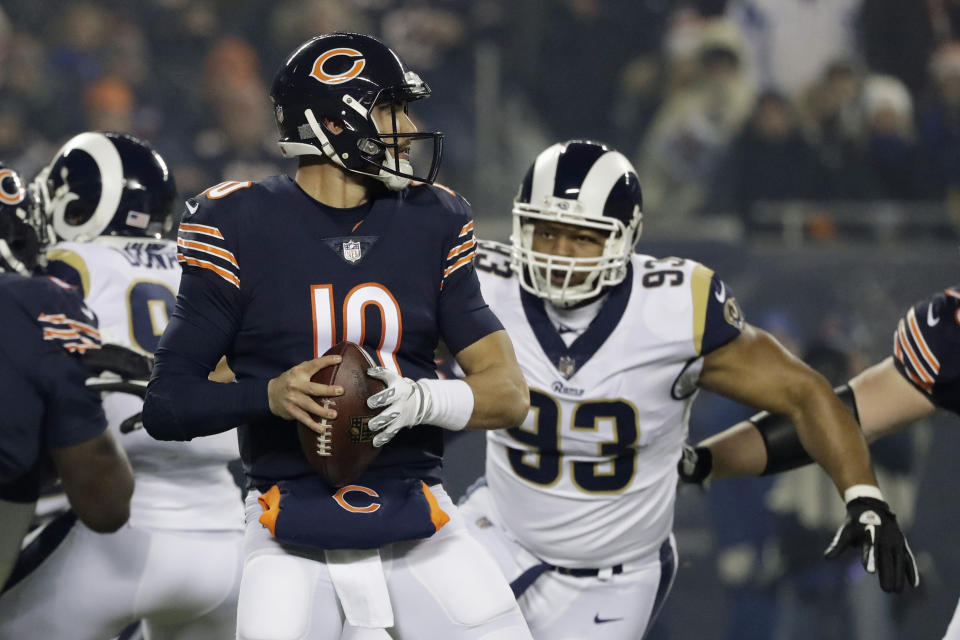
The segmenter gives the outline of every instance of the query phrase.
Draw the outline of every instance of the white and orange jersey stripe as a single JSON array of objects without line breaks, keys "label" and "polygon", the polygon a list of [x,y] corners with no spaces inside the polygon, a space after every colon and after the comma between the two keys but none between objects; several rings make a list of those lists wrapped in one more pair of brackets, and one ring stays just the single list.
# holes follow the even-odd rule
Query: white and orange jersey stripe
[{"label": "white and orange jersey stripe", "polygon": [[56,314],[41,313],[37,316],[37,321],[42,330],[42,336],[45,341],[56,341],[67,351],[73,353],[83,353],[92,349],[99,349],[101,344],[101,336],[97,328],[85,322],[71,318],[62,313]]},{"label": "white and orange jersey stripe", "polygon": [[448,250],[441,285],[442,289],[448,277],[456,271],[472,263],[476,255],[476,248],[477,244],[473,234],[474,224],[471,219],[469,222],[462,226],[456,240],[456,244]]},{"label": "white and orange jersey stripe", "polygon": [[227,248],[226,241],[221,231],[216,226],[192,223],[180,223],[177,240],[178,252],[177,258],[183,268],[191,267],[211,272],[222,278],[233,286],[240,287],[239,264],[235,254]]}]

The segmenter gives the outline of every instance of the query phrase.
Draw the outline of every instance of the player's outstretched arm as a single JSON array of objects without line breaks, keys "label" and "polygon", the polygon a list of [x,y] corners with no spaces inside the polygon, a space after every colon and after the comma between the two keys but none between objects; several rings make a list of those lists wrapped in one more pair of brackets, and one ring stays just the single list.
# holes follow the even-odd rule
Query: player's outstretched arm
[{"label": "player's outstretched arm", "polygon": [[[741,402],[787,416],[796,426],[796,432],[803,446],[830,475],[843,495],[849,515],[825,553],[828,558],[836,557],[848,547],[859,547],[865,570],[877,573],[883,590],[900,592],[906,582],[915,587],[919,584],[919,576],[913,555],[875,480],[865,439],[852,413],[830,388],[825,379],[789,353],[767,333],[748,326],[738,339],[704,357],[700,385]],[[752,451],[757,451],[757,441],[753,439]]]},{"label": "player's outstretched arm", "polygon": [[379,414],[370,420],[368,427],[377,433],[373,441],[374,446],[383,446],[401,429],[422,424],[434,425],[452,430],[506,428],[518,425],[522,422],[529,408],[529,394],[509,338],[502,328],[483,337],[456,354],[457,362],[467,375],[461,380],[439,380],[423,378],[416,381],[402,377],[382,367],[370,368],[368,374],[383,381],[388,388],[368,398],[367,405],[372,408],[383,408]]},{"label": "player's outstretched arm", "polygon": [[72,509],[84,524],[94,531],[103,533],[116,531],[129,519],[130,501],[134,486],[134,480],[131,468],[126,456],[108,430],[100,435],[77,445],[51,449],[51,454]]},{"label": "player's outstretched arm", "polygon": [[[809,455],[798,452],[803,449],[795,426],[784,416],[773,415],[739,423],[701,442],[694,448],[690,448],[686,456],[686,470],[680,469],[683,481],[701,483],[707,478],[739,477],[778,472],[795,468],[813,462]],[[896,368],[891,357],[867,369],[833,392],[841,396],[848,394],[847,402],[851,403],[867,441],[871,442],[886,435],[900,431],[916,421],[932,414],[937,408],[925,395],[912,386]],[[761,426],[769,437],[763,438]],[[773,440],[769,434],[777,434]]]},{"label": "player's outstretched arm", "polygon": [[[851,413],[838,399],[825,379],[789,352],[767,333],[747,325],[739,338],[705,356],[699,382],[700,386],[742,403],[785,416],[795,425],[803,447],[828,473],[841,493],[853,485],[876,485],[865,440]],[[741,460],[738,464],[747,465],[753,473],[760,473],[766,466],[762,439],[744,435],[750,457]]]}]

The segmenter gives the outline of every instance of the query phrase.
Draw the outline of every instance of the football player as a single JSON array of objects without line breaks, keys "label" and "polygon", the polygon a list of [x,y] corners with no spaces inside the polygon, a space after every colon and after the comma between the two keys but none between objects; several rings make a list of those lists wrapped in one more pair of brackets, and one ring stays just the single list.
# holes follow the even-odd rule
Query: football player
[{"label": "football player", "polygon": [[39,275],[38,268],[44,230],[39,214],[18,173],[0,164],[0,327],[0,405],[5,413],[0,423],[0,588],[14,572],[10,582],[21,579],[25,564],[13,570],[38,497],[41,482],[58,474],[71,506],[70,518],[99,533],[112,532],[123,526],[128,517],[133,478],[128,461],[108,430],[99,395],[84,385],[89,374],[79,357],[100,347],[96,316],[86,307],[76,289],[59,280]]},{"label": "football player", "polygon": [[[238,611],[238,638],[313,639],[340,638],[342,632],[405,638],[526,638],[530,636],[513,596],[491,557],[472,538],[440,482],[443,429],[488,429],[518,425],[528,409],[527,391],[508,337],[483,300],[473,265],[475,247],[470,205],[450,189],[432,184],[440,163],[442,133],[418,131],[408,114],[408,104],[431,94],[428,86],[383,43],[367,35],[338,33],[315,37],[298,47],[277,70],[271,93],[283,154],[300,158],[295,178],[276,176],[257,182],[224,182],[189,200],[179,229],[180,261],[184,268],[176,310],[160,343],[144,410],[144,427],[157,438],[185,440],[237,426],[248,488],[244,571]],[[368,399],[368,406],[383,409],[356,433],[382,450],[358,481],[339,490],[326,485],[301,452],[297,422],[320,434],[336,413],[336,398],[343,390],[310,381],[315,372],[340,360],[322,353],[343,339],[362,345],[378,366],[369,370],[388,387]],[[464,380],[438,380],[432,353],[442,338],[466,373]],[[205,373],[225,354],[238,382],[231,385],[208,384]],[[423,144],[424,166],[414,170],[415,144]]]},{"label": "football player", "polygon": [[[859,423],[867,442],[900,431],[940,409],[960,415],[960,299],[960,287],[951,287],[913,305],[899,322],[893,336],[893,355],[870,367],[834,391]],[[801,466],[811,461],[793,424],[783,416],[761,413],[710,438],[687,450],[679,467],[682,481],[702,484],[709,478],[744,476],[776,473]],[[960,604],[945,637],[950,640],[960,640]],[[838,555],[851,531],[842,529],[827,555]],[[881,512],[887,509],[885,505],[873,505]]]},{"label": "football player", "polygon": [[[523,180],[514,204],[511,246],[482,242],[477,263],[484,295],[518,347],[518,359],[530,387],[531,411],[522,426],[487,434],[486,476],[460,507],[474,534],[492,551],[515,592],[535,638],[640,638],[645,634],[670,589],[677,565],[672,529],[677,472],[690,406],[700,386],[739,401],[793,416],[806,441],[848,502],[880,497],[863,437],[824,379],[793,357],[770,335],[746,323],[731,289],[707,267],[688,259],[633,254],[642,223],[642,195],[635,171],[625,156],[597,142],[575,140],[551,146],[538,156]],[[899,553],[906,545],[890,514],[883,514],[891,536],[883,553]]]},{"label": "football player", "polygon": [[[111,638],[133,621],[143,619],[143,630],[151,638],[204,639],[233,637],[242,555],[242,507],[240,493],[226,464],[239,456],[236,439],[228,434],[198,440],[195,444],[158,442],[136,426],[143,400],[130,394],[108,393],[102,401],[110,427],[128,454],[137,479],[128,526],[109,536],[98,535],[79,522],[62,530],[63,539],[35,569],[0,598],[0,637]],[[176,193],[173,178],[161,156],[150,145],[127,134],[86,132],[69,139],[33,183],[51,227],[60,242],[47,250],[48,271],[76,287],[99,317],[104,341],[126,346],[144,355],[152,354],[174,306],[180,275],[175,241],[159,239],[169,224]]]}]

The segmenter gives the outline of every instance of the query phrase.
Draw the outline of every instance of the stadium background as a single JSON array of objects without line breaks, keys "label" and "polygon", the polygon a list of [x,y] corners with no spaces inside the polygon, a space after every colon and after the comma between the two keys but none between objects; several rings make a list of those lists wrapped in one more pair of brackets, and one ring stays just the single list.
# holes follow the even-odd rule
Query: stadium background
[{"label": "stadium background", "polygon": [[[480,237],[506,239],[515,187],[535,154],[553,141],[581,136],[605,141],[623,151],[638,166],[645,195],[644,253],[688,256],[714,267],[732,287],[751,322],[772,332],[838,383],[890,352],[892,328],[910,303],[957,281],[960,203],[960,3],[954,0],[278,0],[271,2],[208,0],[70,1],[5,0],[0,7],[0,159],[31,177],[69,136],[84,129],[123,129],[153,142],[169,163],[184,198],[224,179],[247,180],[294,168],[279,156],[267,93],[274,70],[292,48],[315,33],[355,29],[380,36],[429,82],[435,96],[413,108],[420,125],[448,134],[440,180],[472,200]],[[817,468],[777,478],[717,483],[707,493],[682,489],[676,518],[682,570],[654,635],[655,639],[940,638],[960,592],[954,452],[960,451],[957,419],[940,417],[874,448],[883,483],[923,564],[924,584],[918,592],[885,597],[852,557],[829,565],[818,558],[844,511],[832,488]],[[482,470],[482,438],[470,433],[451,442],[447,484],[457,494]],[[698,439],[750,413],[744,408],[705,395],[696,404],[691,429]]]}]

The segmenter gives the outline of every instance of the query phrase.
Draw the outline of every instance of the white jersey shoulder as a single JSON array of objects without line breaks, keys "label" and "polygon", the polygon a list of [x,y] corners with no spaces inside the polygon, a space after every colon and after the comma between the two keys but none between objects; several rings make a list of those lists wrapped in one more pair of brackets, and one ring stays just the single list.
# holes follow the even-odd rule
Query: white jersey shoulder
[{"label": "white jersey shoulder", "polygon": [[672,529],[677,463],[686,434],[689,411],[702,361],[699,357],[712,271],[691,260],[634,255],[629,279],[610,292],[588,331],[568,348],[548,333],[556,329],[545,323],[544,302],[522,292],[516,276],[487,269],[502,252],[490,251],[486,263],[477,257],[483,295],[510,334],[531,393],[531,411],[520,428],[488,432],[486,477],[505,528],[527,548],[549,563],[571,567],[600,567],[635,560],[657,551]]},{"label": "white jersey shoulder", "polygon": [[[150,528],[203,530],[240,528],[242,512],[239,492],[225,464],[239,456],[236,434],[229,432],[182,443],[156,441],[143,430],[120,434],[119,424],[142,410],[142,400],[127,394],[112,393],[104,395],[104,407],[110,426],[128,454],[136,476],[135,490],[131,505],[131,525]],[[98,316],[103,341],[120,344],[148,353],[154,351],[174,309],[181,274],[175,241],[143,238],[103,236],[89,243],[64,242],[53,246],[47,253],[55,273],[69,271],[71,280],[80,282],[88,305]]]}]

